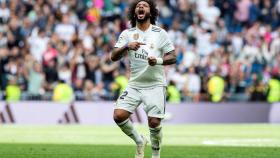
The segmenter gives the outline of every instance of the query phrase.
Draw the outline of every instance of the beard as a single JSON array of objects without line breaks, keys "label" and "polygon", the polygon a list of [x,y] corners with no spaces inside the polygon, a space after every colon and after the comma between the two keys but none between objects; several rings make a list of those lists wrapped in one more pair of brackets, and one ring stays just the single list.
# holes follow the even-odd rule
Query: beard
[{"label": "beard", "polygon": [[150,20],[150,13],[146,13],[143,19],[139,19],[137,14],[136,19],[136,21],[139,23],[143,23],[147,21],[149,18]]}]

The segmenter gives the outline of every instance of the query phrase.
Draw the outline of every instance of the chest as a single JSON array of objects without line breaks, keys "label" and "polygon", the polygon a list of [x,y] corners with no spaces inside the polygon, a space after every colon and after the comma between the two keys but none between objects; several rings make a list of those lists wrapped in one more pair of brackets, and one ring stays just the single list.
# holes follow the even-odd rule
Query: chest
[{"label": "chest", "polygon": [[151,32],[145,32],[147,33],[140,32],[134,31],[136,32],[131,33],[128,39],[130,43],[131,42],[140,42],[146,44],[141,46],[137,51],[133,51],[134,55],[135,53],[140,54],[138,53],[143,54],[149,56],[160,56],[160,46],[158,42],[160,39],[159,40],[159,35],[155,33]]},{"label": "chest", "polygon": [[135,31],[131,33],[129,37],[129,42],[141,42],[146,44],[142,46],[145,48],[154,51],[156,50],[159,49],[159,45],[158,43],[159,39],[159,35],[151,31],[147,32],[143,32]]}]

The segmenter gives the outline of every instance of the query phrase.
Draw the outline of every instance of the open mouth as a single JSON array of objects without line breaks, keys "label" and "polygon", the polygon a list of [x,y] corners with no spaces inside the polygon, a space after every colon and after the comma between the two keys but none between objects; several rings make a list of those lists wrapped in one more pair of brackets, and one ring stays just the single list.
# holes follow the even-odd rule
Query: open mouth
[{"label": "open mouth", "polygon": [[138,13],[138,18],[142,19],[143,18],[145,17],[145,11],[143,10],[139,10]]}]

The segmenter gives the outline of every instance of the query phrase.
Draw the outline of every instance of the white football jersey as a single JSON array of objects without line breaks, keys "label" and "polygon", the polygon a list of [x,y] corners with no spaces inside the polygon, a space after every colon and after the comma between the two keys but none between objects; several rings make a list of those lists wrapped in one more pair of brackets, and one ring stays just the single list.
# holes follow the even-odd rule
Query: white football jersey
[{"label": "white football jersey", "polygon": [[123,31],[120,36],[115,46],[116,48],[120,48],[124,46],[128,43],[137,41],[140,42],[145,43],[145,45],[141,45],[137,51],[130,50],[128,53],[130,62],[130,68],[131,72],[128,86],[138,88],[149,88],[155,86],[166,86],[166,79],[163,65],[159,65],[151,66],[149,65],[147,60],[148,56],[151,56],[163,58],[164,54],[173,51],[174,47],[168,36],[167,32],[159,27],[151,25],[146,31],[142,31],[136,27],[129,29]]}]

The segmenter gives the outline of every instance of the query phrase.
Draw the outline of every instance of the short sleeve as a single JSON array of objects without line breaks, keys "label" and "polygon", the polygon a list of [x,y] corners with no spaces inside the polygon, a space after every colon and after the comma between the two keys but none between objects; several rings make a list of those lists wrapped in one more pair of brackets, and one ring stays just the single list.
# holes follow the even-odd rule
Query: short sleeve
[{"label": "short sleeve", "polygon": [[120,35],[116,44],[115,43],[115,48],[120,48],[124,46],[126,46],[124,45],[128,42],[127,35],[127,30],[126,30],[124,31],[120,34]]},{"label": "short sleeve", "polygon": [[175,50],[174,46],[169,37],[168,36],[167,32],[165,30],[161,30],[160,34],[161,33],[160,39],[161,38],[160,48],[163,52],[164,54],[167,53],[171,52],[171,51]]}]

